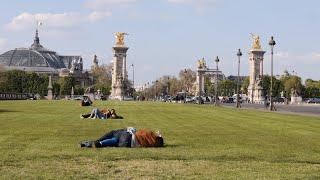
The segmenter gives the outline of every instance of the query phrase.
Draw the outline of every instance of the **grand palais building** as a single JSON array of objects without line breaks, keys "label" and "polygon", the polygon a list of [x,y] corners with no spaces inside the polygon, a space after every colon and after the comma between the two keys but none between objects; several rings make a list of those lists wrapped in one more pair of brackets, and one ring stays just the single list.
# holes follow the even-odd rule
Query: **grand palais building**
[{"label": "grand palais building", "polygon": [[38,29],[36,32],[33,44],[28,48],[17,48],[6,52],[0,55],[0,64],[3,65],[5,70],[21,70],[30,72],[34,72],[40,74],[47,74],[53,76],[54,79],[57,79],[58,77],[73,76],[78,84],[83,87],[87,86],[92,84],[92,78],[89,72],[84,72],[83,67],[83,62],[82,57],[77,55],[71,56],[60,55],[54,51],[48,49],[44,47],[40,44],[40,40],[38,34]]}]

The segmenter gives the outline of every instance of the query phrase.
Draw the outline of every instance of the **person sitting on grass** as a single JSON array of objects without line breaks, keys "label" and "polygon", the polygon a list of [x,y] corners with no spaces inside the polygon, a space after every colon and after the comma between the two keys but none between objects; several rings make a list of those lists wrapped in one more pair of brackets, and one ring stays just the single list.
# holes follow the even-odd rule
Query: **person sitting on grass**
[{"label": "person sitting on grass", "polygon": [[139,147],[163,147],[164,145],[164,141],[159,131],[155,133],[156,132],[150,131],[152,130],[142,129],[137,131],[134,127],[129,127],[127,128],[115,130],[108,132],[100,138],[94,141],[84,141],[80,143],[81,148],[82,147],[92,147],[96,148],[109,147],[132,147],[130,148]]},{"label": "person sitting on grass", "polygon": [[80,106],[91,106],[92,104],[92,102],[89,97],[85,96],[84,96],[82,101],[81,99]]},{"label": "person sitting on grass", "polygon": [[97,109],[99,108],[95,108],[90,112],[92,113],[85,114],[81,114],[80,117],[81,118],[101,119],[123,119],[123,117],[122,116],[118,116],[116,113],[115,109],[108,110],[110,109],[105,108],[101,110]]}]

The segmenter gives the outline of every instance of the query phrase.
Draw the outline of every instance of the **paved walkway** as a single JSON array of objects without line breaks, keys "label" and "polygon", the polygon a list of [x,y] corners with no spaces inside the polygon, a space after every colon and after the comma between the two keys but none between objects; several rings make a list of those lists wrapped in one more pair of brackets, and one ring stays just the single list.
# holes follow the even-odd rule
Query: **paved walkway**
[{"label": "paved walkway", "polygon": [[[275,104],[278,113],[290,113],[304,115],[310,115],[320,117],[320,104],[309,104],[293,105]],[[242,106],[242,108],[246,108],[255,109],[264,110],[268,111],[264,106],[263,104],[253,104],[243,103]],[[231,107],[235,107],[235,103],[225,103],[223,104],[220,105]]]}]

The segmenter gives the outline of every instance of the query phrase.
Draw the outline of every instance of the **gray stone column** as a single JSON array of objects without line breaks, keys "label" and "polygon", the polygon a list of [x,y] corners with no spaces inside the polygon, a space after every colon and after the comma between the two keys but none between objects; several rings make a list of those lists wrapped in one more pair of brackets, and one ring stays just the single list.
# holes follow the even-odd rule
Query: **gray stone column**
[{"label": "gray stone column", "polygon": [[203,71],[200,70],[202,69],[198,69],[197,72],[196,83],[197,81],[196,95],[200,96],[203,95],[204,87],[204,78],[203,74],[204,75]]},{"label": "gray stone column", "polygon": [[263,74],[263,58],[265,51],[264,51],[260,49],[253,49],[249,51],[249,61],[250,68],[249,66],[250,71],[249,78],[250,78],[250,82],[248,88],[248,96],[250,100],[250,102],[255,103],[262,103],[264,100],[263,93],[263,89],[261,85]]},{"label": "gray stone column", "polygon": [[123,55],[123,73],[122,71],[123,77],[125,77],[126,80],[128,78],[126,66],[126,55]]},{"label": "gray stone column", "polygon": [[53,90],[52,84],[51,75],[49,75],[49,83],[47,89],[48,87],[48,91],[47,98],[48,100],[52,100],[53,99],[52,88]]},{"label": "gray stone column", "polygon": [[112,88],[110,98],[113,99],[122,100],[125,91],[124,89],[123,82],[127,80],[126,65],[126,56],[127,50],[130,48],[123,46],[116,46],[112,48],[114,53],[113,62],[112,81]]},{"label": "gray stone column", "polygon": [[261,60],[260,58],[260,77],[262,78],[264,74],[263,73],[263,56]]}]

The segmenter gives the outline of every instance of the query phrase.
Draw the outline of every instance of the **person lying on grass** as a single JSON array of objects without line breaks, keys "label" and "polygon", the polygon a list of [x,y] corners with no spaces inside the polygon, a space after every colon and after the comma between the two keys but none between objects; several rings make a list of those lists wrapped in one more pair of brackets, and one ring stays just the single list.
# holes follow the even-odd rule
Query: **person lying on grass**
[{"label": "person lying on grass", "polygon": [[81,113],[80,118],[86,118],[97,119],[95,118],[100,119],[110,119],[108,118],[115,119],[123,119],[123,117],[122,116],[118,116],[115,110],[116,109],[112,109],[110,110],[105,108],[101,110],[97,108],[95,108],[90,112],[92,113],[82,114]]},{"label": "person lying on grass", "polygon": [[137,131],[136,129],[132,127],[122,129],[114,130],[108,132],[100,138],[96,140],[92,141],[84,141],[80,143],[81,148],[82,147],[92,147],[96,148],[109,147],[132,147],[130,148],[139,147],[163,147],[164,145],[164,141],[159,131],[158,132],[154,132],[150,130],[146,129],[142,129]]}]

